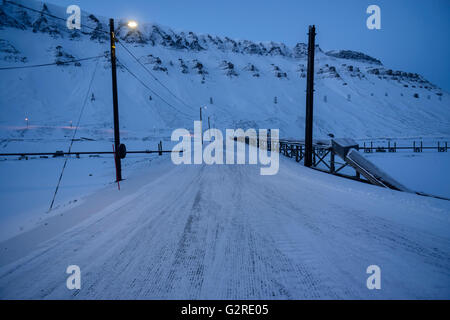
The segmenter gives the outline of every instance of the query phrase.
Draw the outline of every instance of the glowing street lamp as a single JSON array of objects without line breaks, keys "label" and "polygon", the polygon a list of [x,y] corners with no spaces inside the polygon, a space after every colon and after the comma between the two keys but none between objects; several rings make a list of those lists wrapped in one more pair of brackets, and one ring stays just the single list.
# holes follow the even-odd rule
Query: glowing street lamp
[{"label": "glowing street lamp", "polygon": [[27,130],[28,128],[28,122],[29,120],[27,116],[25,119],[27,126]]},{"label": "glowing street lamp", "polygon": [[138,23],[136,21],[132,20],[131,19],[128,23],[128,27],[134,29],[138,26]]}]

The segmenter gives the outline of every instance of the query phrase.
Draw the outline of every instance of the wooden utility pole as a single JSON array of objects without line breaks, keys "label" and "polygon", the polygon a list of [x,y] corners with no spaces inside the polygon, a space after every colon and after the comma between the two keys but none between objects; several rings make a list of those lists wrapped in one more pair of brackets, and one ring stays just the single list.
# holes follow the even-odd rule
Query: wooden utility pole
[{"label": "wooden utility pole", "polygon": [[119,122],[118,105],[117,83],[116,66],[115,41],[114,23],[114,19],[109,19],[110,31],[110,56],[111,62],[112,80],[113,102],[114,129],[115,161],[117,176],[117,181],[122,181],[121,164],[121,157],[119,156],[120,136]]},{"label": "wooden utility pole", "polygon": [[309,26],[308,55],[307,76],[306,103],[305,131],[305,145],[304,166],[308,167],[312,167],[313,143],[313,104],[314,82],[314,64],[315,42],[315,26]]}]

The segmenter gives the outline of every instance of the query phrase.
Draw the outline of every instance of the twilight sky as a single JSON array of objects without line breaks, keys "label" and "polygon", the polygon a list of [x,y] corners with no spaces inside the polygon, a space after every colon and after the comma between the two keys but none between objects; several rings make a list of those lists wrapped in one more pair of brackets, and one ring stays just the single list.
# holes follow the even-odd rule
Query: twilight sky
[{"label": "twilight sky", "polygon": [[[132,18],[140,22],[153,22],[168,26],[176,30],[183,30],[257,41],[277,41],[292,45],[298,42],[306,42],[308,24],[315,24],[318,33],[316,41],[323,50],[342,49],[349,49],[363,52],[381,60],[389,68],[418,73],[445,90],[450,92],[450,46],[448,33],[450,29],[450,0],[338,0],[199,0],[43,0],[65,6],[76,3],[83,10],[102,16],[118,18]],[[373,3],[381,7],[381,30],[368,30],[366,26],[366,8]]]}]

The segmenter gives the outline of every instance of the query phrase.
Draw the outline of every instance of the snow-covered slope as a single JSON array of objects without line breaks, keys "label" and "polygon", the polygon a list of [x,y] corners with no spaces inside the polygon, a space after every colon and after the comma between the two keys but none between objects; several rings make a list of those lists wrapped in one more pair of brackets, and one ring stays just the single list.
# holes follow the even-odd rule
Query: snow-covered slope
[{"label": "snow-covered slope", "polygon": [[[128,73],[120,64],[118,73],[120,120],[125,137],[141,139],[156,133],[168,136],[173,128],[182,127],[192,128],[192,120],[197,119],[200,106],[208,106],[204,113],[211,118],[211,124],[220,128],[233,127],[279,128],[282,137],[303,137],[304,128],[305,79],[306,73],[306,44],[302,43],[289,47],[281,43],[238,40],[188,32],[177,32],[157,24],[141,23],[136,30],[129,29],[124,21],[118,20],[116,31],[121,42],[129,48],[160,82],[158,82],[133,59],[121,46],[117,44],[117,55],[120,62],[126,66],[160,97],[151,92]],[[329,133],[357,138],[387,136],[450,136],[450,95],[419,75],[390,69],[378,60],[362,53],[343,50],[325,52],[317,45],[315,103],[315,136],[322,137]],[[104,58],[84,61],[77,64],[0,71],[0,122],[2,138],[52,138],[64,136],[71,122],[75,123],[86,95],[92,74],[96,72],[81,123],[80,135],[97,139],[111,137],[112,119],[111,77],[108,59]],[[66,18],[65,8],[39,2],[18,0],[14,2],[34,8],[37,12],[24,9],[6,2],[0,5],[0,66],[18,66],[76,59],[101,55],[109,50],[107,19],[82,12],[82,30],[68,30],[63,20],[54,19],[45,14]],[[30,130],[24,130],[24,117],[29,117]]]}]

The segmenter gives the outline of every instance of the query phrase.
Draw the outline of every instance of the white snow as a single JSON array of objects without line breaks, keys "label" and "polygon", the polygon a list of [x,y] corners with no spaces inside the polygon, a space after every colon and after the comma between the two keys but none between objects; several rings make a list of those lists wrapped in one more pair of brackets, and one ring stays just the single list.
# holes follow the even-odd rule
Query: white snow
[{"label": "white snow", "polygon": [[[145,88],[121,67],[118,72],[119,103],[121,127],[125,134],[137,139],[149,136],[149,130],[164,130],[192,126],[192,121],[198,119],[199,107],[208,105],[207,115],[215,125],[221,129],[238,127],[279,128],[282,138],[302,138],[304,130],[304,118],[306,58],[274,54],[255,54],[234,52],[230,47],[218,48],[204,34],[197,37],[206,50],[176,49],[159,44],[154,28],[173,36],[183,36],[188,40],[192,37],[185,32],[175,33],[168,28],[155,24],[141,23],[138,28],[146,38],[147,44],[132,42],[123,26],[118,33],[120,39],[160,81],[185,103],[180,102],[149,75],[121,46],[117,44],[117,58],[174,107],[169,106]],[[369,73],[372,69],[388,70],[388,66],[380,66],[362,61],[335,58],[317,50],[315,86],[315,137],[320,138],[331,132],[336,136],[353,138],[423,136],[450,136],[450,97],[448,93],[420,78],[423,83],[404,78]],[[30,118],[30,124],[47,128],[35,133],[40,137],[47,136],[62,137],[59,128],[68,126],[70,122],[76,123],[96,61],[82,61],[80,68],[73,65],[1,71],[0,84],[0,105],[2,109],[0,128],[2,138],[30,138],[36,136],[30,131],[23,131],[25,117]],[[55,61],[56,46],[62,46],[63,51],[77,58],[97,56],[109,50],[109,41],[100,42],[90,39],[91,29],[84,29],[79,39],[72,40],[63,22],[48,18],[49,24],[56,26],[61,34],[54,37],[42,32],[33,33],[30,26],[24,30],[8,27],[0,28],[0,38],[9,42],[20,52],[12,57],[25,56],[29,60],[25,63],[6,60],[11,54],[0,51],[1,66],[36,64]],[[108,59],[101,58],[91,91],[97,100],[88,102],[81,124],[88,138],[102,138],[112,130],[111,74]],[[232,62],[237,76],[228,76],[222,61]],[[49,5],[50,13],[65,17],[64,8]],[[18,12],[10,5],[3,5],[5,12],[17,18]],[[203,81],[195,66],[198,60],[206,71]],[[26,0],[26,5],[32,5],[41,11],[41,3]],[[187,73],[181,73],[180,58],[187,67]],[[248,65],[255,65],[259,77],[255,77]],[[288,77],[276,78],[276,67]],[[92,27],[91,20],[83,18],[83,22]],[[266,43],[265,46],[277,47],[276,43]],[[154,63],[157,57],[162,61],[160,65]],[[103,22],[106,31],[106,19],[99,17]],[[168,70],[153,70],[162,66]],[[244,46],[245,41],[240,41],[239,46]],[[420,98],[412,97],[417,92]],[[351,65],[354,71],[348,70]]]},{"label": "white snow", "polygon": [[[371,186],[307,169],[286,158],[281,158],[279,175],[261,176],[257,165],[188,165],[174,166],[165,155],[148,167],[137,171],[124,181],[120,193],[113,184],[88,196],[81,204],[47,220],[45,224],[0,244],[0,294],[1,298],[64,299],[96,298],[229,299],[378,298],[449,298],[449,226],[450,202]],[[66,267],[72,264],[79,265],[82,273],[82,290],[70,291],[65,287]],[[382,290],[368,290],[366,286],[366,268],[373,264],[380,266],[382,273]]]},{"label": "white snow", "polygon": [[[112,156],[69,158],[54,210],[47,212],[64,159],[13,159],[0,161],[0,299],[161,298],[199,299],[408,298],[450,298],[450,201],[441,200],[388,190],[306,169],[292,160],[280,156],[280,170],[276,176],[260,176],[258,165],[206,165],[174,166],[168,156],[128,156],[123,162],[125,179],[119,192],[114,181],[114,164]],[[128,150],[155,149],[159,140],[169,151],[174,143],[168,140],[173,129],[182,127],[192,130],[193,120],[198,120],[199,106],[207,106],[203,114],[215,128],[279,128],[281,138],[302,138],[304,131],[305,82],[301,64],[307,65],[304,57],[233,52],[229,40],[223,50],[210,43],[206,50],[175,49],[160,45],[128,43],[124,29],[118,33],[121,39],[144,64],[154,61],[149,55],[160,58],[167,72],[152,69],[154,65],[145,64],[164,85],[185,102],[181,103],[151,77],[117,44],[117,57],[174,107],[169,106],[142,86],[121,67],[118,72],[121,137]],[[72,151],[110,151],[112,147],[112,117],[111,76],[108,59],[102,58],[97,61],[83,61],[81,66],[54,66],[42,68],[0,71],[0,153],[67,151],[85,96],[94,93],[95,101],[88,100]],[[430,83],[379,77],[368,71],[378,66],[367,62],[334,58],[317,50],[316,63],[314,136],[321,139],[329,134],[367,141],[380,137],[407,144],[422,140],[425,144],[450,141],[450,95]],[[100,55],[109,49],[109,42],[90,41],[88,33],[73,41],[62,28],[60,36],[1,26],[0,37],[19,50],[14,56],[0,50],[0,67],[54,62],[56,45],[76,58]],[[407,152],[363,154],[410,189],[450,197],[448,154],[434,151],[421,154]],[[65,287],[67,265],[78,264],[82,272],[82,290],[70,291]],[[373,264],[380,265],[382,273],[382,290],[368,290],[366,268]],[[169,28],[140,22],[141,34],[150,38],[154,26],[174,36]],[[223,60],[233,63],[237,76],[226,75]],[[201,62],[208,73],[203,77],[195,72],[195,60]],[[50,13],[65,16],[65,9],[49,4]],[[275,65],[288,74],[286,78],[275,78]],[[330,66],[335,67],[341,78],[330,77]],[[86,91],[95,67],[96,73],[91,91]],[[40,10],[41,4],[34,1],[21,1]],[[0,5],[9,14],[17,17],[18,11]],[[248,64],[256,66],[260,76],[255,78]],[[179,58],[187,65],[188,73],[182,73]],[[348,70],[349,65],[360,69],[360,75]],[[199,42],[206,46],[206,36],[201,34]],[[178,33],[191,41],[195,35]],[[267,42],[261,45],[267,48],[278,45]],[[26,56],[27,62],[14,61]]]},{"label": "white snow", "polygon": [[449,181],[450,175],[450,152],[439,153],[435,150],[422,153],[402,152],[384,155],[378,153],[368,154],[364,154],[367,158],[378,166],[382,168],[394,178],[401,183],[415,191],[443,197],[450,199],[450,185]]}]

